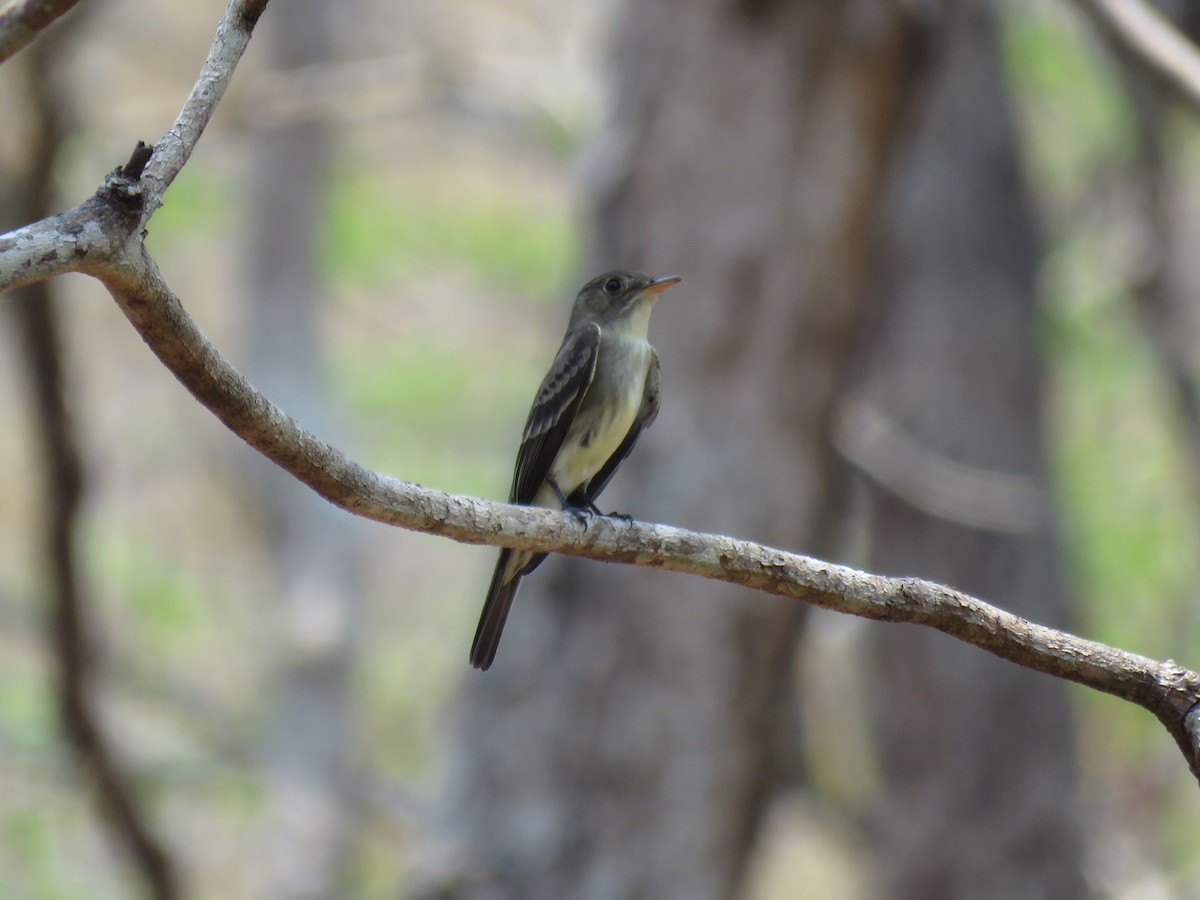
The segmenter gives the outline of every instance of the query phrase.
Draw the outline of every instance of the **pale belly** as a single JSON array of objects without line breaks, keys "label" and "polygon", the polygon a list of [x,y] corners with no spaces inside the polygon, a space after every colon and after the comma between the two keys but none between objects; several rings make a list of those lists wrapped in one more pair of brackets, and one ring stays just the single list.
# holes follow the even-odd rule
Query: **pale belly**
[{"label": "pale belly", "polygon": [[[607,404],[607,415],[602,412],[599,404],[585,402],[551,468],[551,475],[565,495],[571,494],[574,490],[594,477],[621,445],[634,423],[643,401],[649,350],[647,345],[645,354],[638,352],[632,360],[626,359],[623,365],[612,367],[616,372],[603,369],[597,371],[597,383],[602,379],[609,395],[616,397],[618,402]],[[538,493],[534,504],[555,508],[559,505],[552,489],[545,485]]]}]

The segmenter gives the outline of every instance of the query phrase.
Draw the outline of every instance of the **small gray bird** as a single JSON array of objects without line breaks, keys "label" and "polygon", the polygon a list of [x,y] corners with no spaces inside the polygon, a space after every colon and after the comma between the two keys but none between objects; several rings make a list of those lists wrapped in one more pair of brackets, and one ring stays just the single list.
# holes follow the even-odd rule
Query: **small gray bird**
[{"label": "small gray bird", "polygon": [[[600,513],[594,502],[632,448],[643,430],[652,423],[659,409],[659,360],[647,338],[650,314],[658,294],[682,280],[678,275],[654,279],[638,271],[614,270],[590,280],[578,293],[564,340],[538,391],[526,423],[516,461],[509,503]],[[470,665],[485,671],[492,665],[507,616],[521,580],[539,565],[547,554],[503,549],[499,555],[471,649]]]}]

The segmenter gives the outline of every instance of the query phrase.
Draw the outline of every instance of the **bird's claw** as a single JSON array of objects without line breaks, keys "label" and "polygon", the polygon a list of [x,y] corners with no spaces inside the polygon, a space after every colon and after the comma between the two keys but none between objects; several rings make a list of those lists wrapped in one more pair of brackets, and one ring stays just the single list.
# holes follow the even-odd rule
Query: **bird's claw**
[{"label": "bird's claw", "polygon": [[589,500],[585,507],[593,514],[605,518],[616,519],[628,524],[632,524],[634,518],[626,513],[614,512],[606,513],[599,509],[594,502]]},{"label": "bird's claw", "polygon": [[583,526],[586,531],[591,520],[594,514],[593,511],[585,507],[566,506],[563,510],[572,516]]}]

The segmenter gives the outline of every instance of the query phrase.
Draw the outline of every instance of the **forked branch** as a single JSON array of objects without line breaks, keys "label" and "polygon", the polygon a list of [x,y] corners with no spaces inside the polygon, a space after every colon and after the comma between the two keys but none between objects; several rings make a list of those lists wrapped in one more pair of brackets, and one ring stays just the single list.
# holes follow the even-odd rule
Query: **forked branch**
[{"label": "forked branch", "polygon": [[86,272],[101,280],[154,354],[202,404],[243,440],[341,509],[376,521],[469,543],[487,544],[661,568],[719,580],[869,618],[927,625],[1015,663],[1126,699],[1149,710],[1163,723],[1181,748],[1193,773],[1200,779],[1200,675],[1170,661],[1160,662],[1035,624],[946,587],[921,580],[886,578],[726,536],[693,532],[669,526],[596,518],[586,527],[568,515],[541,509],[517,507],[446,493],[375,474],[311,434],[248,384],[196,327],[146,251],[143,241],[145,222],[161,202],[162,193],[186,161],[230,77],[266,0],[233,0],[198,83],[172,130],[158,142],[141,178],[133,165],[113,172],[93,197],[73,210],[0,237],[0,290],[70,271]]}]

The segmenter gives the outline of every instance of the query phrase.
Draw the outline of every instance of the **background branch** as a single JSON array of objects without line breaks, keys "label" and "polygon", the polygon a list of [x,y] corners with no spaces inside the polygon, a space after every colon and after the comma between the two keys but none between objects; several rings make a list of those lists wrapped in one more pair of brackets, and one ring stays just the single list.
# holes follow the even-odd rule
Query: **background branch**
[{"label": "background branch", "polygon": [[1200,56],[1195,45],[1145,0],[1077,0],[1077,4],[1111,36],[1124,46],[1152,72],[1156,74],[1195,106],[1200,106]]},{"label": "background branch", "polygon": [[0,62],[4,61],[31,43],[39,33],[75,6],[78,0],[14,0],[0,10]]}]

